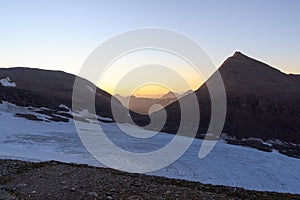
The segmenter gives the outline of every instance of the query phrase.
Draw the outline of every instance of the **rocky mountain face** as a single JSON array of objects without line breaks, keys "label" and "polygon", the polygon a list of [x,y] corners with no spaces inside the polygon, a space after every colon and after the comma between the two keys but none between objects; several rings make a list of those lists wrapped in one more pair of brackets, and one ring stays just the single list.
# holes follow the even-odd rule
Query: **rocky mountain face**
[{"label": "rocky mountain face", "polygon": [[270,139],[279,139],[283,141],[300,144],[300,86],[300,76],[285,74],[265,64],[247,57],[239,53],[237,53],[225,62],[220,69],[225,85],[228,101],[228,111],[226,123],[224,128],[225,132],[231,135],[235,135],[240,138],[245,137],[257,137],[265,140]]},{"label": "rocky mountain face", "polygon": [[[49,116],[50,121],[59,121],[66,122],[73,116],[67,113],[72,107],[72,98],[73,88],[76,76],[60,71],[53,71],[19,67],[21,68],[4,68],[0,69],[0,102],[5,101],[15,104],[18,106],[40,108],[37,112],[41,114],[45,114]],[[98,88],[90,82],[84,79],[80,78],[80,89],[84,91],[84,94],[95,93],[95,109],[97,115],[113,119],[111,108],[112,103],[119,111],[119,115],[124,115],[124,121],[126,121],[128,117],[125,113],[125,109],[117,99],[113,97],[108,93]],[[138,122],[140,118],[144,119],[140,121],[147,121],[147,116],[140,115],[133,112],[131,112],[134,119]],[[19,112],[18,117],[23,117],[34,120],[39,120],[34,116],[25,115]],[[73,100],[85,103],[84,102],[86,101],[85,94],[83,96]],[[82,107],[72,111],[77,112],[88,108]]]},{"label": "rocky mountain face", "polygon": [[[246,56],[237,51],[234,55],[226,60],[219,69],[221,75],[225,86],[227,102],[227,110],[225,124],[224,128],[222,132],[228,134],[227,140],[234,144],[245,144],[249,146],[254,146],[268,151],[272,150],[267,145],[264,145],[262,141],[272,141],[273,147],[280,146],[288,146],[292,147],[300,154],[299,146],[300,142],[300,75],[296,75],[286,74],[263,63]],[[208,88],[204,83],[195,93],[198,99],[201,119],[199,125],[197,137],[202,138],[207,131],[211,115],[211,103]],[[165,108],[168,115],[167,121],[162,131],[172,133],[176,133],[181,120],[179,103],[176,101]],[[189,101],[188,95],[182,98],[183,101]],[[251,140],[251,138],[260,138],[261,142],[257,140]],[[208,81],[213,80],[214,73]]]}]

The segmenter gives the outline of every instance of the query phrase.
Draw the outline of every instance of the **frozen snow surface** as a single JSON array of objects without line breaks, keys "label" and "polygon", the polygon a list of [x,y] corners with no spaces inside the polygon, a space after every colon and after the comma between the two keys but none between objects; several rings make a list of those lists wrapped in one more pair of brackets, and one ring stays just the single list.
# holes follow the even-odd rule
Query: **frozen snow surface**
[{"label": "frozen snow surface", "polygon": [[16,83],[11,81],[9,77],[1,79],[0,80],[0,84],[5,87],[16,87]]},{"label": "frozen snow surface", "polygon": [[[193,143],[183,156],[172,164],[160,170],[148,174],[196,181],[218,185],[224,185],[256,190],[296,193],[300,194],[300,159],[293,158],[282,155],[275,151],[270,153],[261,151],[251,148],[226,144],[225,142],[219,141],[212,151],[204,159],[199,159],[198,154],[203,140],[195,139]],[[8,103],[2,103],[0,107],[0,158],[5,159],[5,158],[18,159],[33,161],[43,161],[54,160],[66,162],[80,163],[105,167],[89,154],[83,145],[76,131],[74,123],[72,120],[68,123],[46,122],[39,122],[13,116],[16,112],[31,113],[30,109],[18,107]],[[150,139],[143,139],[129,136],[121,132],[115,123],[101,123],[101,128],[107,132],[111,141],[124,149],[136,152],[146,152],[150,150],[159,148],[169,143],[173,136],[165,133],[159,133]],[[131,125],[126,125],[128,130],[132,129],[133,132],[143,131],[142,129]],[[94,130],[87,130],[92,134]]]}]

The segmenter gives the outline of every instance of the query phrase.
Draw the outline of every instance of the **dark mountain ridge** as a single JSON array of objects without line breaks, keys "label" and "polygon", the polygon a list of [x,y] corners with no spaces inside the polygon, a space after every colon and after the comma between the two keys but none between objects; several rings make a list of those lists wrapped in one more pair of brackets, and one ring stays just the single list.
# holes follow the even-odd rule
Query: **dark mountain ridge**
[{"label": "dark mountain ridge", "polygon": [[[235,138],[235,142],[231,142],[241,144],[241,142],[236,142],[251,138],[258,138],[264,141],[274,141],[274,146],[278,146],[276,141],[280,140],[281,146],[291,146],[291,144],[300,144],[300,83],[300,76],[296,75],[286,74],[259,61],[244,55],[237,51],[233,56],[228,58],[218,69],[222,77],[225,87],[227,103],[227,110],[225,124],[222,132],[227,134],[231,138]],[[208,89],[205,82],[195,93],[198,100],[201,117],[196,137],[203,138],[208,129],[211,115],[211,103]],[[179,102],[177,100],[165,108],[168,116],[163,131],[176,134],[181,120]],[[267,145],[260,143],[257,145],[263,149],[270,151]],[[189,100],[188,95],[181,99],[188,102]],[[299,145],[297,145],[296,150],[300,156],[300,150]],[[213,81],[214,73],[208,81]],[[155,117],[155,112],[152,117]]]},{"label": "dark mountain ridge", "polygon": [[240,53],[235,53],[232,57],[226,60],[219,70],[222,76],[225,86],[228,103],[227,119],[225,124],[224,131],[230,135],[236,136],[240,138],[247,137],[257,137],[265,140],[270,139],[279,139],[283,141],[295,143],[300,143],[300,88],[296,86],[300,84],[300,79],[294,78],[295,77],[284,73],[263,63],[248,57]]},{"label": "dark mountain ridge", "polygon": [[[0,102],[5,101],[15,104],[19,106],[41,108],[47,108],[39,112],[47,114],[54,118],[55,115],[62,115],[61,111],[69,111],[63,105],[67,106],[70,109],[72,109],[72,98],[73,88],[76,77],[75,75],[70,74],[60,71],[55,71],[38,69],[17,67],[18,68],[0,68],[0,79],[4,79],[9,78],[12,82],[16,83],[16,87],[7,87],[0,84]],[[95,106],[96,114],[105,117],[113,118],[111,107],[112,103],[124,116],[124,121],[126,121],[128,117],[125,113],[125,109],[118,100],[106,92],[98,88],[93,84],[87,80],[79,77],[81,90],[88,94],[95,91]],[[147,121],[147,116],[140,115],[131,111],[132,116],[138,123],[140,116],[145,121]],[[83,106],[86,100],[84,95],[73,101],[81,101]],[[71,118],[72,116],[65,114],[64,113],[60,121],[69,121],[65,117]],[[80,107],[77,111],[90,108]],[[56,118],[58,122],[59,118]],[[46,110],[51,109],[52,111]]]}]

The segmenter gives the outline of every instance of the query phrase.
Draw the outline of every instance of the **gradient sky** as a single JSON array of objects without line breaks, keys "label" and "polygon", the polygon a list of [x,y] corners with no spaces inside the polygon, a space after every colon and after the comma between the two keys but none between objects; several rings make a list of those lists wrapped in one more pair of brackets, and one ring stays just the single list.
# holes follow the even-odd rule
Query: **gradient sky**
[{"label": "gradient sky", "polygon": [[217,67],[237,50],[241,51],[245,54],[267,63],[287,73],[300,73],[300,1],[296,0],[199,0],[192,1],[160,0],[121,0],[117,1],[83,0],[0,0],[0,67],[9,67],[22,66],[61,70],[76,74],[87,57],[97,46],[110,37],[125,31],[143,27],[158,27],[176,30],[192,38],[204,48]]}]

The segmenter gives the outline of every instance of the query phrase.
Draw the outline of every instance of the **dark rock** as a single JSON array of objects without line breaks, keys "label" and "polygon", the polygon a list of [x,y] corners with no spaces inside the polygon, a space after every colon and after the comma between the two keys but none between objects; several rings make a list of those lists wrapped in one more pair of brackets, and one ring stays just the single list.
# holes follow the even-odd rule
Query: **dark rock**
[{"label": "dark rock", "polygon": [[[232,57],[228,58],[218,70],[222,76],[226,92],[227,104],[227,110],[225,124],[222,132],[226,133],[230,136],[234,137],[238,140],[245,138],[259,138],[265,141],[271,139],[277,139],[281,141],[300,144],[300,86],[300,75],[288,75],[263,63],[248,57],[237,51]],[[202,138],[207,131],[211,115],[211,104],[209,92],[206,83],[194,92],[198,98],[201,120],[198,127],[197,137]],[[162,131],[170,133],[176,133],[180,124],[181,116],[179,103],[176,101],[166,107],[167,117],[167,121]],[[270,151],[269,147],[256,143],[246,144],[265,151]],[[189,104],[189,94],[181,99]],[[208,80],[212,83],[214,75]],[[194,108],[189,108],[192,114]],[[152,113],[154,119],[156,113]]]},{"label": "dark rock", "polygon": [[30,114],[27,114],[17,113],[13,116],[24,118],[29,120],[38,121],[43,121],[43,120],[34,115]]}]

